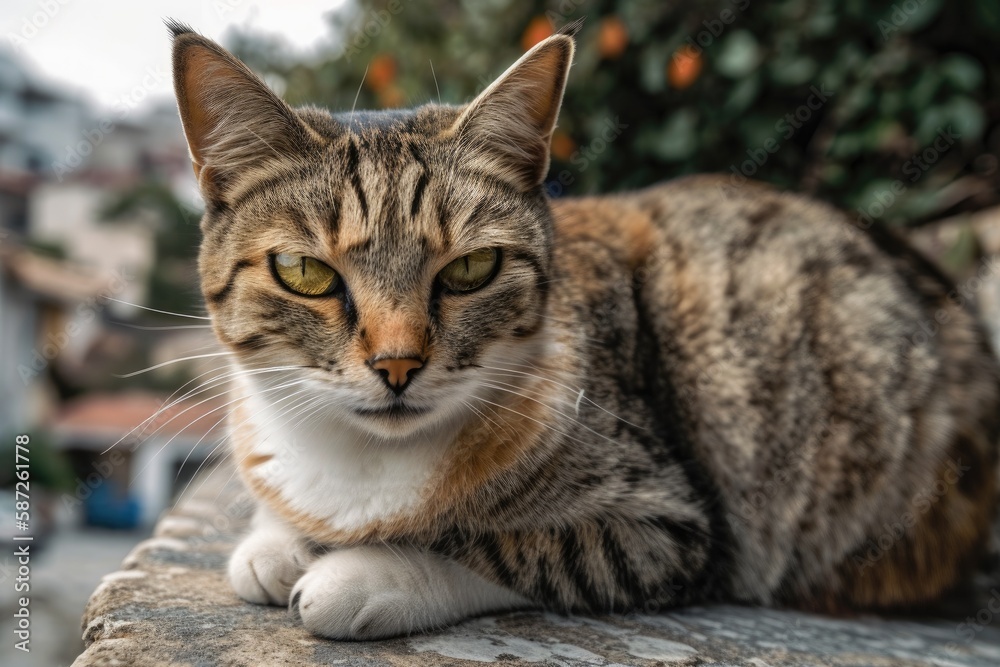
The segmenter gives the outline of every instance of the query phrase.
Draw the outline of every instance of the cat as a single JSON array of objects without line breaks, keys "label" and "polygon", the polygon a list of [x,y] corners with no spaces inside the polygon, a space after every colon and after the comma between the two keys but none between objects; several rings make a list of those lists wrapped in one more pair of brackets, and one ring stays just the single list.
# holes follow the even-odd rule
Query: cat
[{"label": "cat", "polygon": [[199,263],[202,291],[217,339],[233,353],[232,459],[259,504],[249,532],[231,555],[227,574],[238,596],[253,603],[284,605],[314,634],[335,639],[375,639],[435,629],[477,614],[529,608],[588,613],[646,611],[717,600],[825,611],[911,607],[932,601],[964,580],[983,552],[996,500],[997,445],[1000,440],[1000,373],[983,330],[943,275],[893,235],[863,229],[831,206],[755,183],[730,188],[722,176],[691,176],[625,194],[549,200],[544,191],[550,144],[574,52],[575,25],[540,41],[468,105],[332,113],[313,107],[292,109],[233,55],[182,24],[172,22],[175,89],[180,116],[205,205]]}]

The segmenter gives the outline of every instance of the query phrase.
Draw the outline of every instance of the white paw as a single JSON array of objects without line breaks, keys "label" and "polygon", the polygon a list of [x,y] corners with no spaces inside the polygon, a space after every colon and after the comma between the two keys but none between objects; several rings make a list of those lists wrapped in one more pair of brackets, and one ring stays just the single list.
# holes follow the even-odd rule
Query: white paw
[{"label": "white paw", "polygon": [[423,607],[420,592],[416,590],[406,571],[408,562],[397,559],[395,568],[382,557],[381,549],[363,547],[330,553],[318,560],[299,580],[292,595],[290,610],[300,616],[305,627],[316,635],[337,639],[374,639],[404,634],[413,630]]},{"label": "white paw", "polygon": [[409,548],[371,547],[353,548],[327,553],[315,561],[294,587],[289,610],[300,617],[305,627],[316,635],[337,639],[370,640],[403,635],[444,626],[475,614],[527,606],[529,602],[512,592],[488,582],[463,567],[439,557]]},{"label": "white paw", "polygon": [[302,574],[311,558],[300,540],[289,539],[287,535],[262,531],[254,531],[249,534],[235,550],[230,558],[228,570],[230,583],[241,598],[250,602],[260,604],[287,605],[291,589]]}]

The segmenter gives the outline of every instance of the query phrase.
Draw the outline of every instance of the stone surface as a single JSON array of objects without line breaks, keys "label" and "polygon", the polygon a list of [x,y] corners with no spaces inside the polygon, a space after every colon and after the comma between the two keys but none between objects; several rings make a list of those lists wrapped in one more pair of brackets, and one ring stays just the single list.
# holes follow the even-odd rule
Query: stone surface
[{"label": "stone surface", "polygon": [[85,649],[73,666],[115,665],[142,667],[149,665],[246,666],[295,665],[460,665],[493,662],[506,665],[545,664],[572,667],[580,665],[749,665],[757,667],[794,665],[984,667],[1000,666],[1000,566],[978,576],[973,589],[955,597],[932,618],[825,617],[788,611],[719,605],[624,617],[572,618],[543,613],[516,613],[476,619],[437,633],[379,642],[337,642],[315,638],[294,621],[285,609],[244,604],[230,589],[225,578],[225,560],[248,521],[252,504],[225,464],[194,482],[173,511],[162,518],[153,537],[139,544],[124,560],[121,570],[106,576],[89,601],[83,620]]},{"label": "stone surface", "polygon": [[30,564],[30,603],[31,635],[30,652],[18,651],[13,642],[15,626],[13,612],[17,608],[16,599],[24,594],[17,592],[12,584],[17,565],[11,548],[0,559],[0,635],[4,640],[0,646],[0,664],[4,667],[67,667],[85,647],[80,637],[80,617],[89,598],[104,574],[118,566],[122,559],[146,533],[94,529],[67,522],[75,516],[69,515],[45,543],[43,549],[33,553]]}]

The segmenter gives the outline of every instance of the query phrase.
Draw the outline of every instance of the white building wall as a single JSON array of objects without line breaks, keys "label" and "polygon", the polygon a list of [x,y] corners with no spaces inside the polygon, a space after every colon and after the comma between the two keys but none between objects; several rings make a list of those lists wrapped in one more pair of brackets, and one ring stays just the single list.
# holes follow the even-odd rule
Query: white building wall
[{"label": "white building wall", "polygon": [[[103,222],[99,220],[100,211],[108,195],[86,183],[48,183],[38,187],[32,196],[29,213],[29,234],[36,239],[60,244],[69,252],[69,258],[97,269],[102,275],[126,277],[123,285],[119,280],[110,289],[114,298],[140,304],[144,302],[147,279],[155,260],[155,232],[152,221],[138,219],[125,221]],[[122,308],[115,306],[110,310],[123,312]]]}]

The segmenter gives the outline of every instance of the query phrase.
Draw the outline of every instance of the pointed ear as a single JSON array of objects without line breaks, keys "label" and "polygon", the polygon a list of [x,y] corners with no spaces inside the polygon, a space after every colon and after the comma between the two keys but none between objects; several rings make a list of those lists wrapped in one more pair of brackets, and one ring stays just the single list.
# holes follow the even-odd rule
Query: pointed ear
[{"label": "pointed ear", "polygon": [[483,169],[500,176],[523,191],[532,190],[542,183],[548,170],[551,138],[557,119],[574,51],[573,33],[560,33],[547,38],[529,51],[473,101],[468,106],[452,128],[463,144],[472,148],[471,159]]},{"label": "pointed ear", "polygon": [[223,200],[227,189],[239,175],[263,170],[301,154],[318,139],[286,103],[276,96],[256,74],[219,45],[176,22],[167,22],[173,37],[173,70],[176,98],[196,177],[206,199]]}]

